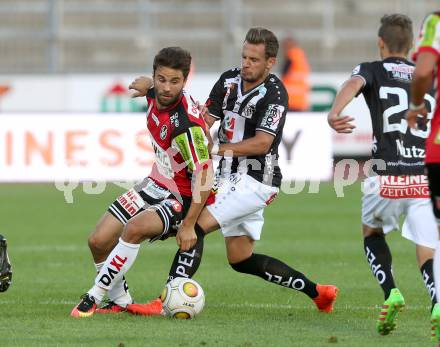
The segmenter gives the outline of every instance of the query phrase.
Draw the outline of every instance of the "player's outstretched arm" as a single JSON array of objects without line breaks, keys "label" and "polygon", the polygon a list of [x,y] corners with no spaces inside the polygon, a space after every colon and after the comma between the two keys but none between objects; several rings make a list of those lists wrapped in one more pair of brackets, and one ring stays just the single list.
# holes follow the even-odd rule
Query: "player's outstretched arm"
[{"label": "player's outstretched arm", "polygon": [[274,135],[261,131],[257,130],[255,136],[236,143],[231,143],[216,145],[219,147],[213,147],[210,154],[214,154],[222,156],[230,156],[232,157],[247,156],[264,155],[268,153],[272,145],[274,139]]},{"label": "player's outstretched arm", "polygon": [[132,98],[146,96],[149,89],[153,87],[154,83],[152,78],[144,76],[139,76],[141,77],[137,77],[129,86],[129,89],[136,91],[132,94]]},{"label": "player's outstretched arm", "polygon": [[331,128],[333,128],[336,132],[341,133],[351,133],[355,127],[351,122],[355,119],[349,116],[341,116],[340,114],[350,101],[357,95],[364,85],[364,79],[354,76],[348,80],[344,83],[341,89],[338,93],[335,99],[331,109],[328,115],[328,122]]},{"label": "player's outstretched arm", "polygon": [[416,66],[410,88],[410,105],[406,115],[406,117],[408,124],[411,128],[417,128],[417,121],[418,117],[426,119],[428,111],[427,111],[424,100],[424,95],[429,91],[432,86],[433,80],[433,74],[437,61],[437,55],[429,51],[425,51],[418,54]]}]

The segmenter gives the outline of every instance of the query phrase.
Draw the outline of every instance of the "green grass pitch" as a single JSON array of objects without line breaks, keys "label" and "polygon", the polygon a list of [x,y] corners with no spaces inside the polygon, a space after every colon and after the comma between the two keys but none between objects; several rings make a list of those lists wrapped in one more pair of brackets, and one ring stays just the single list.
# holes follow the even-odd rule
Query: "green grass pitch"
[{"label": "green grass pitch", "polygon": [[[279,258],[319,283],[336,284],[341,290],[333,314],[319,314],[312,302],[303,294],[264,281],[259,278],[236,273],[227,264],[222,236],[217,232],[205,238],[205,250],[203,262],[195,278],[204,288],[206,295],[206,305],[203,313],[194,320],[182,321],[158,317],[135,317],[124,313],[114,316],[95,315],[90,319],[75,319],[68,316],[81,295],[91,287],[94,277],[94,269],[87,245],[87,236],[102,213],[122,189],[110,184],[100,195],[86,195],[79,187],[73,194],[74,204],[65,203],[63,194],[51,184],[0,184],[0,232],[8,238],[10,258],[13,264],[13,284],[7,292],[0,294],[0,346],[247,346],[430,346],[430,302],[415,260],[415,247],[396,233],[388,236],[394,259],[394,271],[398,285],[405,297],[407,306],[400,316],[397,329],[391,336],[382,337],[375,332],[375,319],[383,299],[382,292],[371,273],[363,254],[360,227],[360,184],[345,188],[345,198],[337,198],[332,184],[321,184],[318,194],[301,193],[294,195],[281,195],[265,212],[266,222],[261,241],[257,242],[256,251]],[[175,239],[170,240],[143,245],[137,261],[127,276],[134,300],[145,302],[160,293],[176,248]]]}]

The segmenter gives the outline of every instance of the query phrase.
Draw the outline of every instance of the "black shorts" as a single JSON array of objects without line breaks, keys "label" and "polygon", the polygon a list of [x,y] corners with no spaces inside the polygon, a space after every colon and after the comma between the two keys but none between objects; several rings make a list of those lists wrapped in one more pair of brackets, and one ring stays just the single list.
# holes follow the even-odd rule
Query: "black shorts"
[{"label": "black shorts", "polygon": [[156,210],[163,224],[164,228],[161,234],[149,241],[164,240],[171,236],[175,236],[178,228],[181,222],[185,217],[189,209],[191,202],[191,198],[174,194],[165,188],[158,185],[151,179],[147,177],[141,182],[117,198],[107,210],[124,225],[134,216],[147,209],[152,209]]},{"label": "black shorts", "polygon": [[429,187],[431,196],[431,200],[433,205],[433,211],[438,223],[440,223],[440,163],[429,163],[431,164],[426,164],[428,180],[429,180]]}]

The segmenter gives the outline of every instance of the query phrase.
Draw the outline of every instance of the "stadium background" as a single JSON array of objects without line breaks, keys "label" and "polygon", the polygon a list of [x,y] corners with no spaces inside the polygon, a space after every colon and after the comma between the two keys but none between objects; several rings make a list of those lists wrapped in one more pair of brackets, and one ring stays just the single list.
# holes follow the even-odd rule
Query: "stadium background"
[{"label": "stadium background", "polygon": [[[438,8],[438,0],[380,0],[363,1],[347,0],[253,0],[158,1],[150,0],[101,1],[95,0],[0,0],[0,233],[7,236],[14,273],[14,282],[9,291],[0,295],[0,333],[2,346],[55,345],[140,345],[220,345],[254,346],[265,345],[325,345],[335,343],[346,346],[392,345],[429,346],[429,301],[417,269],[412,245],[395,235],[390,236],[398,282],[409,304],[395,335],[384,340],[374,333],[374,320],[382,295],[363,257],[359,226],[361,192],[357,172],[333,179],[333,158],[364,158],[370,151],[371,142],[368,111],[360,99],[348,106],[347,113],[355,116],[358,128],[352,136],[338,137],[329,130],[324,116],[338,88],[358,62],[378,59],[376,40],[379,19],[384,14],[398,12],[408,14],[413,20],[416,33],[425,14]],[[266,26],[281,38],[292,32],[307,53],[312,69],[312,109],[315,113],[289,115],[283,150],[289,161],[285,169],[287,180],[284,193],[266,213],[266,227],[257,249],[277,256],[320,281],[336,283],[342,290],[335,315],[325,317],[316,313],[307,299],[284,288],[280,288],[234,273],[227,266],[220,234],[207,237],[204,263],[196,277],[205,289],[208,306],[195,322],[180,322],[132,317],[97,317],[87,322],[70,321],[68,314],[80,294],[92,284],[93,270],[86,242],[89,231],[112,199],[133,181],[146,174],[151,163],[151,149],[143,131],[142,101],[130,99],[125,88],[134,76],[151,73],[153,55],[163,46],[179,45],[192,51],[195,67],[187,88],[202,101],[220,72],[239,63],[242,39],[250,26]],[[139,261],[129,275],[135,299],[144,301],[159,293],[175,248],[174,242],[170,240],[159,245],[144,247]]]}]

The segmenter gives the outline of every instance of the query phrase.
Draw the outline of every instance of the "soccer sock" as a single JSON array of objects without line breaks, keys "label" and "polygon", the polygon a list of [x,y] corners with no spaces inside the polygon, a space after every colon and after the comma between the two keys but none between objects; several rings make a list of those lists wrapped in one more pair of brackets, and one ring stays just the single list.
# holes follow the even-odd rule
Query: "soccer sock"
[{"label": "soccer sock", "polygon": [[253,253],[250,257],[238,263],[230,264],[233,269],[239,272],[255,275],[260,277],[267,281],[303,292],[311,298],[315,298],[319,295],[316,289],[316,284],[308,279],[303,273],[299,272],[277,259],[265,255]]},{"label": "soccer sock", "polygon": [[193,248],[186,252],[182,252],[177,251],[170,269],[168,278],[167,283],[173,279],[177,277],[182,277],[191,278],[196,272],[201,262],[202,256],[203,255],[204,239],[205,234],[202,228],[197,224],[195,226],[195,230],[197,237],[197,242]]},{"label": "soccer sock", "polygon": [[429,259],[421,266],[420,270],[422,274],[423,280],[426,287],[430,296],[432,304],[432,308],[437,302],[436,295],[436,288],[434,283],[433,268],[433,259]]},{"label": "soccer sock", "polygon": [[[437,243],[433,261],[433,271],[435,287],[440,289],[440,241],[437,241]],[[440,292],[436,292],[437,301],[439,300]]]},{"label": "soccer sock", "polygon": [[136,258],[141,244],[131,244],[124,241],[120,238],[118,243],[112,251],[105,262],[95,280],[95,285],[88,293],[92,296],[99,302],[102,301],[103,296],[118,282],[122,282],[123,275],[130,269]]},{"label": "soccer sock", "polygon": [[385,300],[389,297],[391,290],[396,287],[392,273],[392,258],[390,250],[385,240],[385,236],[382,234],[374,234],[364,238],[364,249],[366,256],[368,262],[374,275],[378,281],[385,295]]},{"label": "soccer sock", "polygon": [[[121,307],[125,307],[129,304],[134,303],[129,291],[128,285],[124,275],[120,281],[114,283],[113,287],[109,290],[107,294],[109,299]],[[104,262],[100,263],[95,263],[95,267],[98,274],[104,264]]]}]

